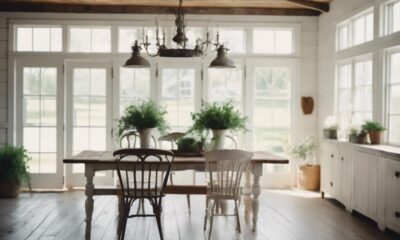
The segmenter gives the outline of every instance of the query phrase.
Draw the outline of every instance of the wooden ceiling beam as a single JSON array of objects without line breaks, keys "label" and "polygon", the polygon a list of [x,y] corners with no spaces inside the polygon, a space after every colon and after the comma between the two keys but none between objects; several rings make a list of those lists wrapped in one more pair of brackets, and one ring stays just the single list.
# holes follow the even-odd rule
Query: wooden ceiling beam
[{"label": "wooden ceiling beam", "polygon": [[315,2],[308,0],[287,0],[287,1],[298,5],[303,7],[321,12],[328,12],[329,10],[329,3],[319,2]]},{"label": "wooden ceiling beam", "polygon": [[[172,14],[176,12],[177,7],[151,6],[136,6],[128,5],[124,6],[120,5],[98,5],[76,4],[65,4],[43,3],[39,4],[23,2],[5,3],[0,2],[0,12],[35,12],[80,13],[109,13],[142,14]],[[199,14],[222,15],[276,15],[299,16],[319,16],[321,12],[314,9],[290,8],[265,8],[243,7],[184,7],[184,12],[188,14]]]}]

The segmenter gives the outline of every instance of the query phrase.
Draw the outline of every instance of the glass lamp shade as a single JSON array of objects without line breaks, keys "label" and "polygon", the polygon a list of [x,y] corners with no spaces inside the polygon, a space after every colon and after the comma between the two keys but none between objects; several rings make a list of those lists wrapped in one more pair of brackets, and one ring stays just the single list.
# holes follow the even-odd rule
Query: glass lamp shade
[{"label": "glass lamp shade", "polygon": [[209,67],[210,68],[234,68],[236,67],[233,60],[230,59],[226,56],[228,49],[226,48],[222,45],[221,44],[217,50],[217,56],[211,63]]}]

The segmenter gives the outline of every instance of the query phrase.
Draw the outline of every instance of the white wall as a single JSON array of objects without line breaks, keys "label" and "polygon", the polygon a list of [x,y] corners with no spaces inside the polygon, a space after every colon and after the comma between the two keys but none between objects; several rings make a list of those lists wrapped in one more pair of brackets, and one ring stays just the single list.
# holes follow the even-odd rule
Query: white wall
[{"label": "white wall", "polygon": [[[319,17],[319,26],[318,69],[318,95],[319,99],[318,106],[319,113],[318,118],[318,135],[321,136],[325,117],[335,114],[335,65],[336,61],[369,53],[372,53],[373,67],[373,120],[381,122],[385,125],[385,115],[384,111],[385,107],[384,96],[385,87],[384,82],[384,72],[383,67],[384,49],[394,46],[400,45],[400,32],[395,33],[381,38],[379,32],[380,16],[380,7],[382,3],[387,2],[386,0],[336,0],[331,3],[331,8],[329,13],[323,14]],[[342,21],[370,7],[374,7],[374,40],[339,52],[335,52],[335,39],[336,25]]]},{"label": "white wall", "polygon": [[0,146],[7,142],[7,128],[8,116],[7,112],[8,110],[7,106],[8,100],[7,101],[8,96],[7,71],[7,60],[8,32],[7,19],[0,14]]}]

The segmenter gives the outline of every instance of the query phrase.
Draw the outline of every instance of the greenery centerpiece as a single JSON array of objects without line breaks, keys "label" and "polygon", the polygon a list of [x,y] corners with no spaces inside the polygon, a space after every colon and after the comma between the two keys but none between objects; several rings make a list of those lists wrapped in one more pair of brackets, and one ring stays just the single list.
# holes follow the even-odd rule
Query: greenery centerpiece
[{"label": "greenery centerpiece", "polygon": [[27,163],[30,159],[27,154],[26,150],[22,147],[17,147],[9,145],[6,145],[0,148],[0,198],[15,198],[19,196],[21,183],[26,182],[30,189],[30,176],[28,171],[28,167]]},{"label": "greenery centerpiece", "polygon": [[310,137],[305,137],[298,142],[294,144],[290,145],[287,151],[289,155],[293,157],[295,160],[300,161],[299,167],[297,173],[297,183],[298,187],[303,189],[310,190],[318,190],[320,186],[320,165],[316,163],[315,158],[315,152],[318,146],[314,139]]},{"label": "greenery centerpiece", "polygon": [[152,130],[156,128],[163,134],[168,127],[164,117],[167,112],[164,108],[158,105],[154,102],[150,100],[151,101],[141,101],[137,103],[129,105],[125,109],[122,116],[118,122],[118,133],[120,137],[124,132],[128,131],[135,130],[139,133],[140,138],[140,142],[141,148],[149,148]]},{"label": "greenery centerpiece", "polygon": [[177,140],[176,142],[178,149],[179,152],[190,153],[198,153],[203,151],[203,147],[204,143],[203,139],[197,139],[196,137],[186,136]]},{"label": "greenery centerpiece", "polygon": [[201,133],[205,131],[212,130],[213,134],[214,149],[223,149],[224,147],[225,135],[227,130],[234,131],[245,130],[245,124],[247,120],[247,117],[243,117],[239,111],[235,109],[231,101],[221,104],[215,103],[205,103],[201,110],[196,113],[192,113],[193,125],[189,131],[195,131]]},{"label": "greenery centerpiece", "polygon": [[363,131],[368,132],[368,136],[369,134],[371,144],[381,144],[383,136],[383,132],[386,130],[379,122],[369,121],[365,121],[363,125],[362,126],[362,130],[365,130]]}]

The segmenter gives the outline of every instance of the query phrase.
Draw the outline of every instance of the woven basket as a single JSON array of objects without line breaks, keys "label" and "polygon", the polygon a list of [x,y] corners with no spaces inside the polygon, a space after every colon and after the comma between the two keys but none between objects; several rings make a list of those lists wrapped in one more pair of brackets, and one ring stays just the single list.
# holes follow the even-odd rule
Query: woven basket
[{"label": "woven basket", "polygon": [[320,189],[320,165],[302,165],[298,167],[297,178],[297,187],[305,190],[309,190],[316,191]]}]

